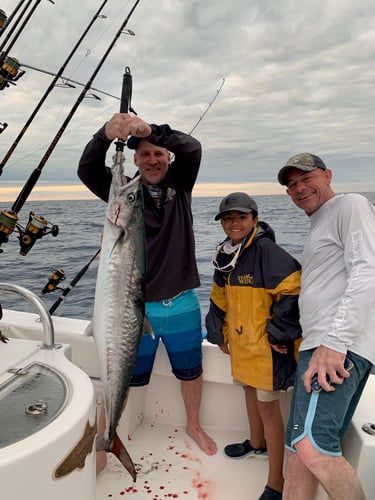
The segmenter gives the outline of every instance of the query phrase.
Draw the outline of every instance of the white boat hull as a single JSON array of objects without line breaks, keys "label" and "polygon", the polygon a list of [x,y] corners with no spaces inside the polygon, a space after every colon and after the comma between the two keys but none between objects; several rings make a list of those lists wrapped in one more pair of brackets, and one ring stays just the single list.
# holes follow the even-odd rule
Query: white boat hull
[{"label": "white boat hull", "polygon": [[[204,380],[201,419],[202,426],[217,442],[219,451],[215,457],[206,456],[184,432],[185,414],[178,381],[171,374],[169,362],[163,346],[159,347],[150,386],[131,390],[128,405],[119,423],[119,433],[135,463],[138,472],[136,484],[113,456],[109,456],[108,467],[97,476],[95,493],[90,490],[87,497],[74,495],[76,486],[73,481],[79,482],[79,472],[72,473],[71,488],[64,498],[75,498],[95,500],[118,499],[131,494],[133,499],[158,498],[182,498],[186,500],[227,500],[232,497],[238,500],[257,500],[267,481],[267,460],[252,459],[237,461],[224,458],[222,450],[227,443],[242,441],[249,435],[243,392],[241,388],[233,384],[230,373],[229,358],[223,355],[216,346],[203,342]],[[375,461],[375,436],[365,435],[361,428],[362,424],[374,420],[373,405],[375,390],[375,380],[372,374],[345,440],[344,452],[349,461],[357,468],[367,499],[371,499],[375,488],[375,477],[369,469]],[[56,341],[71,344],[73,362],[90,375],[99,403],[101,396],[101,387],[94,340],[92,336],[91,326],[88,321],[55,317],[54,321]],[[42,338],[42,330],[37,315],[5,310],[2,323],[8,326],[8,333],[13,337]],[[288,414],[291,394],[286,392],[281,399],[283,416],[286,420]],[[39,462],[39,482],[49,482],[50,471]],[[91,479],[94,472],[93,456],[86,458],[91,468]],[[50,457],[46,454],[43,458],[43,464],[50,464]],[[320,491],[318,495],[319,500],[327,499],[326,495]],[[31,494],[27,498],[34,500],[44,497]],[[17,500],[26,497],[13,495],[12,499]],[[31,451],[27,462],[33,461]],[[53,448],[60,448],[60,443],[54,444]]]}]

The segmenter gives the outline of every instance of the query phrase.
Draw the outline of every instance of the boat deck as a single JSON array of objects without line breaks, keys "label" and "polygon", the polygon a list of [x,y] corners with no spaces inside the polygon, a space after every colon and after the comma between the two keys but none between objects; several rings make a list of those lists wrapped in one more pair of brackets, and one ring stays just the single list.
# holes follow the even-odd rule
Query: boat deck
[{"label": "boat deck", "polygon": [[259,498],[267,481],[268,460],[264,457],[260,458],[253,457],[241,460],[232,460],[225,457],[222,450],[227,443],[243,441],[244,437],[242,433],[206,428],[207,432],[214,438],[218,446],[218,454],[209,457],[201,451],[193,440],[185,434],[183,427],[159,423],[145,420],[136,430],[134,434],[125,444],[136,466],[137,472],[137,482],[133,482],[131,477],[114,456],[108,454],[108,465],[97,477],[97,500],[119,499],[125,496],[141,500],[158,500],[171,498],[189,500],[226,500],[230,499],[243,500],[255,500]]}]

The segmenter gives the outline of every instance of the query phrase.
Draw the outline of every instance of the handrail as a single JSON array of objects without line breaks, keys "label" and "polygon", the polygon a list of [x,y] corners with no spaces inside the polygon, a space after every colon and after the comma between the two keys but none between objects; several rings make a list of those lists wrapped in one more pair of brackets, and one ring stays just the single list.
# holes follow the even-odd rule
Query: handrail
[{"label": "handrail", "polygon": [[9,283],[0,283],[0,290],[8,291],[16,293],[22,296],[31,303],[35,306],[39,313],[43,328],[44,332],[44,348],[55,348],[54,339],[54,328],[51,316],[47,308],[43,302],[39,298],[39,297],[29,290],[21,286]]}]

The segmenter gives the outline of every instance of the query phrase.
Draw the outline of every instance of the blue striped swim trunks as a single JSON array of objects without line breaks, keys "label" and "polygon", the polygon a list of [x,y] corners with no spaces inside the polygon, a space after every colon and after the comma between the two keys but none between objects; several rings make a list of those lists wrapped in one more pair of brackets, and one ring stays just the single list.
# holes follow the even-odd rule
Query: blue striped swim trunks
[{"label": "blue striped swim trunks", "polygon": [[143,335],[137,356],[136,362],[130,386],[143,386],[149,383],[158,345],[161,340],[165,346],[173,372],[177,379],[187,381],[197,379],[202,373],[202,339],[201,312],[198,297],[195,290],[189,290],[182,293],[173,298],[155,302],[146,302],[146,314],[155,334],[155,340],[148,334]]}]

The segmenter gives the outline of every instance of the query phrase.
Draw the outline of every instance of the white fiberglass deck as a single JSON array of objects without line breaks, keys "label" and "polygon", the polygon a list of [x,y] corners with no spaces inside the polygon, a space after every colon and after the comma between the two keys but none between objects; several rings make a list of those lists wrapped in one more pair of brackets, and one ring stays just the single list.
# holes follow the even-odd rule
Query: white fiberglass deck
[{"label": "white fiberglass deck", "polygon": [[[268,460],[255,457],[243,460],[232,460],[225,457],[222,451],[225,445],[234,442],[241,442],[249,435],[243,391],[238,385],[234,385],[230,373],[229,358],[223,355],[216,347],[203,342],[204,378],[201,412],[201,425],[217,443],[218,453],[213,456],[206,456],[184,431],[185,413],[179,383],[171,374],[168,360],[164,348],[159,348],[150,384],[146,387],[131,390],[127,407],[120,421],[118,431],[136,466],[138,476],[135,484],[116,458],[109,454],[109,465],[98,475],[96,483],[96,495],[89,500],[112,500],[126,498],[149,500],[177,499],[196,500],[257,500],[261,494],[267,481]],[[373,402],[375,391],[375,377],[371,375],[344,443],[344,454],[357,470],[368,500],[372,500],[375,486],[374,477],[371,470],[375,455],[375,435],[366,434],[362,429],[363,423],[374,422]],[[90,376],[99,400],[101,390],[95,345],[89,321],[55,317],[54,322],[57,342],[71,345],[73,362]],[[4,317],[1,323],[2,332],[10,337],[42,339],[41,326],[35,315],[4,310]],[[281,399],[282,412],[285,421],[288,415],[291,394],[283,393]],[[65,490],[64,499],[76,499],[75,491]],[[320,490],[316,500],[327,500],[327,496]],[[29,500],[35,500],[39,495],[31,495]],[[89,454],[87,460],[93,461],[93,455]]]},{"label": "white fiberglass deck", "polygon": [[128,498],[158,500],[170,498],[190,500],[252,500],[258,499],[267,481],[268,459],[252,458],[242,460],[233,460],[225,458],[222,450],[227,443],[245,440],[243,433],[216,430],[208,427],[206,429],[215,440],[218,446],[218,455],[209,457],[200,450],[193,440],[186,435],[183,427],[148,421],[144,421],[125,444],[136,466],[138,480],[134,483],[127,472],[117,460],[111,455],[106,469],[99,474],[97,481],[97,500]]}]

